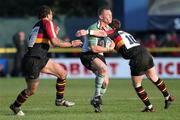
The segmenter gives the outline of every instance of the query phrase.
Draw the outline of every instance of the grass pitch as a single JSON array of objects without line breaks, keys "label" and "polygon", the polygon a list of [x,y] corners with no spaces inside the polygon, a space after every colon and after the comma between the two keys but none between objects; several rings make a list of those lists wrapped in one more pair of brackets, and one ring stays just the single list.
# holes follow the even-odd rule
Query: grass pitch
[{"label": "grass pitch", "polygon": [[136,95],[134,90],[131,84],[131,80],[111,80],[109,87],[106,93],[103,97],[103,113],[95,113],[91,105],[90,104],[90,100],[93,94],[94,90],[94,80],[68,80],[66,86],[65,95],[65,99],[73,101],[77,104],[71,108],[61,107],[57,107],[54,105],[55,99],[55,80],[41,80],[39,88],[36,94],[28,99],[28,100],[22,107],[22,109],[26,115],[23,117],[14,116],[12,112],[10,111],[9,106],[15,99],[20,91],[26,86],[25,82],[23,78],[0,78],[0,120],[180,120],[180,92],[180,80],[164,80],[167,86],[172,95],[176,97],[175,101],[169,109],[165,111],[163,108],[164,106],[164,99],[162,95],[154,85],[150,81],[146,80],[142,83],[147,92],[149,96],[150,100],[155,107],[157,112],[151,113],[143,113],[139,112],[145,107]]}]

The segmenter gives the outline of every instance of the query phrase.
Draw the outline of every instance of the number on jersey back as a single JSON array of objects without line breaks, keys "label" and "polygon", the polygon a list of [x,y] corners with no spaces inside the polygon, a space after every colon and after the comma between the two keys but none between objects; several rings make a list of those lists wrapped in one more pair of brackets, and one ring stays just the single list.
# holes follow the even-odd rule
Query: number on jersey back
[{"label": "number on jersey back", "polygon": [[120,35],[121,36],[126,48],[129,49],[136,46],[139,46],[140,44],[132,35],[123,31],[118,31],[118,32]]}]

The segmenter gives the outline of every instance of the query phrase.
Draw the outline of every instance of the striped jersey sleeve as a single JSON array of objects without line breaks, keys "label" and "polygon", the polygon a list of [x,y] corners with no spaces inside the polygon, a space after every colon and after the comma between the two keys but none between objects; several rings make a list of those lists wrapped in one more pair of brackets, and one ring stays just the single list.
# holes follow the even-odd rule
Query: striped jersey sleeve
[{"label": "striped jersey sleeve", "polygon": [[56,32],[56,26],[52,21],[46,20],[43,22],[43,25],[48,37],[49,37],[50,40],[52,40],[52,39],[57,37]]}]

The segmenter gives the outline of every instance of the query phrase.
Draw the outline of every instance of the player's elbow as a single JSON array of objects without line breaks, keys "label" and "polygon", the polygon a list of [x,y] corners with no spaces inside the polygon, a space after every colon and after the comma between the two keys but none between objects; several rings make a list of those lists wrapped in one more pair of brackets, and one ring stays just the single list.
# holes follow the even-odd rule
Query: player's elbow
[{"label": "player's elbow", "polygon": [[59,40],[57,38],[53,38],[52,40],[51,38],[51,43],[53,47],[55,47],[59,46]]}]

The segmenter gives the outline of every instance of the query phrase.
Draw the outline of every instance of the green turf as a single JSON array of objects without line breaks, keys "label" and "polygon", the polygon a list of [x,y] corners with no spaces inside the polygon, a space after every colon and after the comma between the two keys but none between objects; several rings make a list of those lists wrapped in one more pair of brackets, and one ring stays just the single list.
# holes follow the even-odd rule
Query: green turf
[{"label": "green turf", "polygon": [[156,108],[157,111],[154,113],[141,113],[140,111],[144,107],[142,103],[137,97],[131,85],[131,80],[111,80],[109,88],[106,94],[103,98],[103,113],[94,113],[91,105],[90,104],[90,100],[93,93],[94,84],[94,80],[68,80],[66,85],[65,98],[69,100],[73,100],[77,104],[73,107],[69,108],[61,107],[57,107],[54,105],[55,91],[55,80],[41,80],[39,88],[36,94],[30,98],[28,100],[23,106],[22,108],[26,115],[23,117],[14,116],[9,109],[9,105],[13,102],[17,95],[25,86],[25,81],[21,78],[9,78],[5,79],[0,78],[0,120],[180,120],[180,95],[179,93],[180,89],[179,84],[180,86],[180,80],[164,80],[168,87],[168,89],[176,98],[176,99],[172,106],[166,112],[163,108],[164,104],[164,100],[162,95],[152,83],[147,80],[143,82],[144,87],[147,91],[149,95],[151,101]]}]

